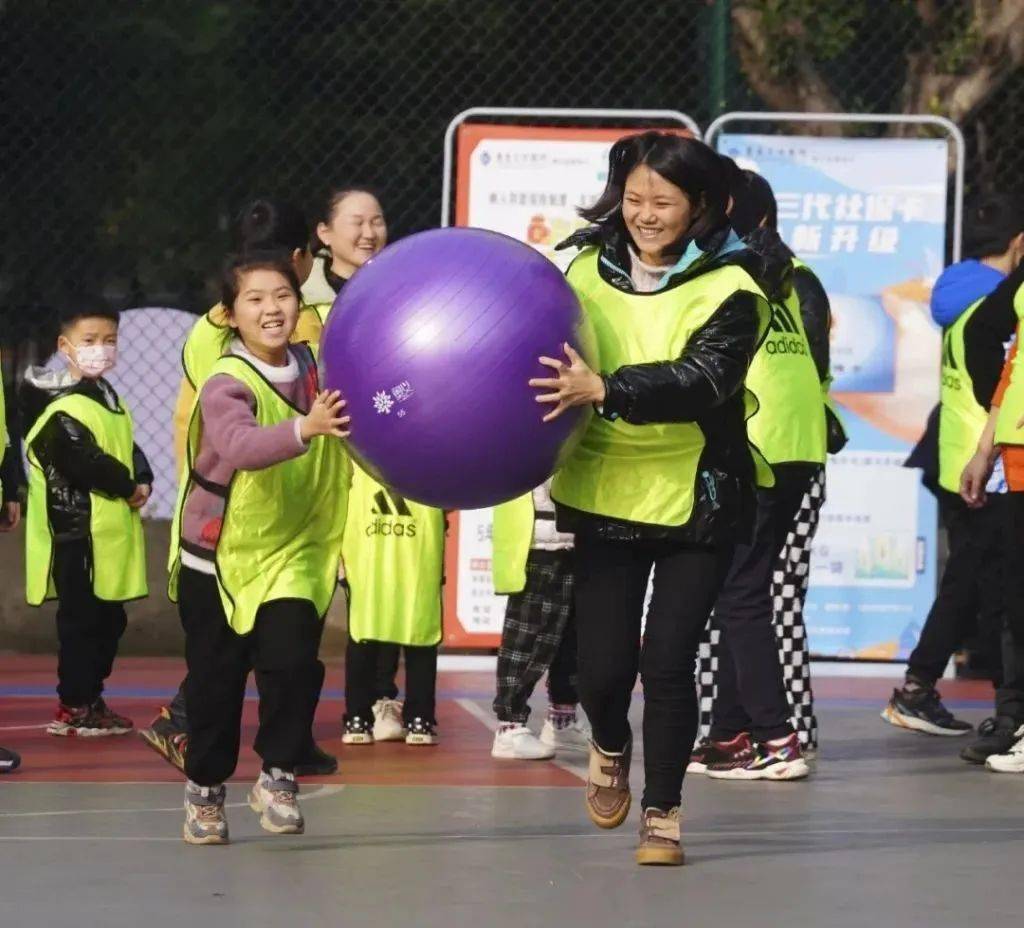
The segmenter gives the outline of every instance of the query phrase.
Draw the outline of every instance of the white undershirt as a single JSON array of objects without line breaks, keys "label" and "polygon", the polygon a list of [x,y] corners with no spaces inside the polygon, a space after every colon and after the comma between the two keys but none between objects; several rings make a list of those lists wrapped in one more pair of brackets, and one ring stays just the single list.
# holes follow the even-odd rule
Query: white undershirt
[{"label": "white undershirt", "polygon": [[655,291],[660,285],[666,273],[670,270],[670,265],[652,265],[642,261],[637,252],[630,245],[629,254],[631,261],[630,276],[636,291],[646,293]]}]

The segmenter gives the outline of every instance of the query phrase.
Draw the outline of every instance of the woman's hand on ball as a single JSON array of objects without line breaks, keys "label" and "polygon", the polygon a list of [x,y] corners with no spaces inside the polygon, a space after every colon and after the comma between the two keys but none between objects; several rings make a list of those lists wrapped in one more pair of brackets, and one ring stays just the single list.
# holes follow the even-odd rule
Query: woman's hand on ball
[{"label": "woman's hand on ball", "polygon": [[321,391],[317,396],[307,414],[300,419],[300,434],[304,442],[308,442],[314,437],[320,435],[332,435],[339,438],[346,438],[351,434],[347,427],[350,421],[350,417],[342,414],[346,404],[339,391]]},{"label": "woman's hand on ball", "polygon": [[591,369],[579,354],[567,343],[563,346],[568,363],[544,356],[539,359],[541,363],[553,369],[558,376],[550,378],[534,378],[529,381],[529,386],[552,391],[540,394],[536,398],[539,403],[554,404],[555,408],[545,415],[543,421],[550,421],[558,417],[567,409],[578,406],[603,403],[605,396],[605,387],[603,379]]}]

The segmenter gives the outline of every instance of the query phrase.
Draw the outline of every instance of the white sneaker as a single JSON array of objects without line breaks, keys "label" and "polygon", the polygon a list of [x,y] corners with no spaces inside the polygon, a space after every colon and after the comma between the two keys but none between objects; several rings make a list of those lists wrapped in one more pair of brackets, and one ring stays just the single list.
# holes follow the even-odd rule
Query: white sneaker
[{"label": "white sneaker", "polygon": [[577,717],[569,726],[559,729],[554,726],[550,719],[545,720],[539,739],[542,743],[560,751],[568,751],[589,754],[589,746],[592,735],[589,724],[583,719]]},{"label": "white sneaker", "polygon": [[1018,740],[1006,754],[991,755],[986,759],[985,764],[988,769],[998,772],[1009,773],[1024,773],[1024,726],[1022,726],[1014,733]]},{"label": "white sneaker", "polygon": [[399,700],[387,699],[380,699],[374,704],[373,709],[374,722],[373,727],[373,737],[375,742],[388,741],[405,741],[406,734],[402,719],[402,704]]},{"label": "white sneaker", "polygon": [[556,755],[553,747],[543,743],[524,725],[516,725],[514,728],[496,731],[491,752],[492,758],[500,759],[539,760],[551,759]]},{"label": "white sneaker", "polygon": [[249,801],[250,808],[260,816],[260,825],[266,831],[277,834],[302,834],[304,830],[304,820],[297,801],[298,786],[293,775],[274,768],[273,775],[262,772],[250,792]]}]

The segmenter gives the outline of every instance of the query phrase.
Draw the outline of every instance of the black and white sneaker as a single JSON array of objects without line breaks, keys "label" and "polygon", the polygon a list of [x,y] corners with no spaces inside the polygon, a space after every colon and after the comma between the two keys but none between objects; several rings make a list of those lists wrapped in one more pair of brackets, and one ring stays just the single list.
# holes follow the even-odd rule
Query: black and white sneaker
[{"label": "black and white sneaker", "polygon": [[417,717],[407,724],[405,741],[407,745],[436,745],[439,739],[436,730],[435,723]]},{"label": "black and white sneaker", "polygon": [[343,725],[342,743],[352,745],[368,745],[374,743],[373,727],[374,721],[372,717],[364,718],[357,716],[345,718]]},{"label": "black and white sneaker", "polygon": [[0,747],[0,774],[4,774],[12,772],[20,766],[21,760],[20,756],[12,750]]},{"label": "black and white sneaker", "polygon": [[973,730],[973,725],[955,718],[944,706],[938,693],[934,688],[924,688],[913,690],[902,688],[894,690],[891,698],[881,714],[882,718],[897,727],[940,736],[962,736]]}]

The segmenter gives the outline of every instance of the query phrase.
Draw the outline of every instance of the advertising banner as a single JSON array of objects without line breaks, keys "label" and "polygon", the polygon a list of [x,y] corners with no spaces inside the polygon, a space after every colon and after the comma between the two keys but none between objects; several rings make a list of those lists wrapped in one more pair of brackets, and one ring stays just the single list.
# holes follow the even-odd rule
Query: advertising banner
[{"label": "advertising banner", "polygon": [[920,486],[919,472],[901,467],[938,398],[941,331],[931,321],[928,302],[932,283],[944,265],[948,151],[946,140],[854,139],[722,134],[716,147],[765,177],[776,191],[781,236],[821,279],[829,295],[834,319],[831,337],[832,390],[851,439],[845,451],[829,460],[826,503],[813,548],[810,591],[804,616],[813,654],[868,659],[905,659],[916,642],[934,594],[936,578],[936,507],[933,497]]}]

